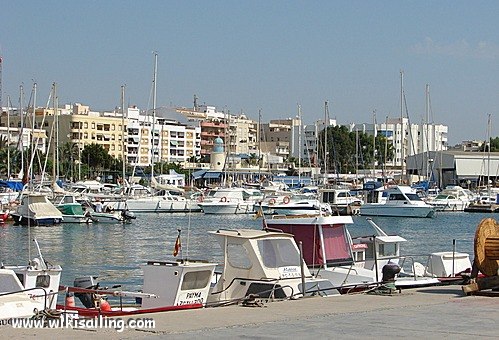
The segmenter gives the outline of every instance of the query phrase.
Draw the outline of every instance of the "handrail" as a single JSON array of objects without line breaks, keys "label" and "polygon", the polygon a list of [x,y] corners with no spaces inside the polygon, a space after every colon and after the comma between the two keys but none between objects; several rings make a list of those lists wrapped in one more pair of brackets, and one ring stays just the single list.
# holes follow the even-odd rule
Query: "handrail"
[{"label": "handrail", "polygon": [[[20,293],[31,291],[39,289],[43,291],[44,293],[44,309],[47,309],[47,304],[48,294],[45,288],[41,287],[34,287],[30,288],[24,289],[17,291],[2,293],[0,293],[0,297],[2,296],[6,296],[15,294]],[[35,297],[39,297],[37,296],[31,296],[31,298]],[[51,294],[55,294],[57,293],[53,293]],[[41,297],[42,295],[38,296]]]}]

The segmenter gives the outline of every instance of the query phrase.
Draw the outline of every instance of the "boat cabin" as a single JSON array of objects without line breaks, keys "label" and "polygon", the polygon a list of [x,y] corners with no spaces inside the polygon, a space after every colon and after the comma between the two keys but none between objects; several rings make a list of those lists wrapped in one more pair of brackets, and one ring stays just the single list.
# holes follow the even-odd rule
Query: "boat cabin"
[{"label": "boat cabin", "polygon": [[274,299],[291,298],[306,295],[332,295],[337,294],[328,280],[313,278],[305,264],[300,260],[300,253],[292,235],[280,232],[257,230],[221,230],[209,232],[216,237],[224,252],[224,265],[222,273],[212,291],[210,301],[231,301],[245,298],[250,295],[257,295],[261,298]]},{"label": "boat cabin", "polygon": [[206,262],[181,260],[182,261],[150,261],[142,267],[144,275],[143,291],[156,295],[158,297],[146,297],[142,298],[142,308],[154,308],[166,306],[178,306],[196,304],[206,305],[209,292],[216,263],[210,263]]}]

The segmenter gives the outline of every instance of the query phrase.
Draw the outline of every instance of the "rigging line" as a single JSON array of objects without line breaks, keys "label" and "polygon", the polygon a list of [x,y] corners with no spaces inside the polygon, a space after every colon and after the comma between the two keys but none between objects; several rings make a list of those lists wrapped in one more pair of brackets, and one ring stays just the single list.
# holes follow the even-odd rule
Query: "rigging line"
[{"label": "rigging line", "polygon": [[[412,130],[411,123],[408,110],[407,103],[406,99],[405,90],[403,90],[403,96],[406,113],[406,114],[408,121],[408,125],[409,135],[411,142],[411,146],[414,153],[415,148],[414,145],[414,140],[412,134]],[[402,146],[403,148],[403,145]],[[406,156],[407,158],[407,155]]]}]

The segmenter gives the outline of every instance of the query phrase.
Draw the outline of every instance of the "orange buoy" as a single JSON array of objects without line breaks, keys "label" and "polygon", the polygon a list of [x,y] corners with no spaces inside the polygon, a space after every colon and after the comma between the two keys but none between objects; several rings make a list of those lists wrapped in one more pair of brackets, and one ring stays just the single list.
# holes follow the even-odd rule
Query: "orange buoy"
[{"label": "orange buoy", "polygon": [[285,204],[288,204],[290,201],[290,197],[289,196],[285,196],[283,200],[284,205]]},{"label": "orange buoy", "polygon": [[220,201],[221,202],[227,202],[227,197],[222,197]]},{"label": "orange buoy", "polygon": [[71,292],[70,294],[67,294],[65,298],[65,306],[68,307],[73,307],[77,306],[75,304],[74,296]]},{"label": "orange buoy", "polygon": [[100,310],[106,312],[110,312],[112,310],[110,305],[108,301],[104,299],[101,299],[100,304]]}]

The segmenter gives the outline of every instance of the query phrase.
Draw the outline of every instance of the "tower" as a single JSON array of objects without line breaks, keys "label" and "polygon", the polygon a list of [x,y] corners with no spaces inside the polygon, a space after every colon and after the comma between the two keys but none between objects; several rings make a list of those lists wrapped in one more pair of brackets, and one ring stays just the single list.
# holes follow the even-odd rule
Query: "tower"
[{"label": "tower", "polygon": [[218,137],[214,140],[214,144],[212,152],[210,158],[210,170],[220,171],[224,169],[225,162],[224,141],[219,137]]}]

